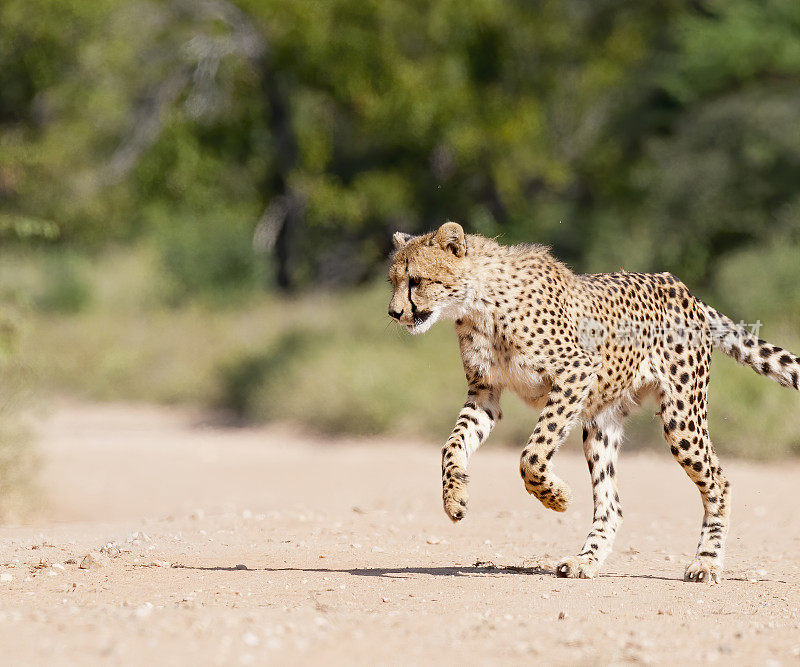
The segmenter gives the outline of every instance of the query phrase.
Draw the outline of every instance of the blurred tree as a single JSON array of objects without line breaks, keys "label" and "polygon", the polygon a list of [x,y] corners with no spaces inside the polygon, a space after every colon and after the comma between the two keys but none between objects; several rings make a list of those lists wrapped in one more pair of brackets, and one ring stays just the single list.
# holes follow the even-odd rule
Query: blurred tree
[{"label": "blurred tree", "polygon": [[263,259],[252,248],[267,253],[276,285],[284,289],[319,281],[336,283],[361,281],[381,266],[392,230],[422,231],[452,217],[470,229],[510,241],[543,240],[580,269],[670,269],[691,281],[709,280],[725,255],[776,236],[800,244],[800,98],[800,4],[795,0],[646,0],[642,2],[563,0],[328,0],[170,0],[160,1],[4,0],[0,14],[0,235],[30,219],[57,231],[60,242],[93,245],[145,236],[155,238],[182,294],[259,283]]}]

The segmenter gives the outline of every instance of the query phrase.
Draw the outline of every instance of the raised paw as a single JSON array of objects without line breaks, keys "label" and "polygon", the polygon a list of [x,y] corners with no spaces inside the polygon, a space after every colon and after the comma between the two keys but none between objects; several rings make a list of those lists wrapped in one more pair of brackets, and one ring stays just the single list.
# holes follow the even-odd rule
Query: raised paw
[{"label": "raised paw", "polygon": [[599,565],[597,560],[586,556],[573,556],[564,559],[557,564],[556,569],[556,576],[560,578],[571,578],[592,579],[599,573]]},{"label": "raised paw", "polygon": [[708,561],[702,557],[697,557],[687,567],[684,574],[684,581],[703,583],[719,583],[721,576],[721,569],[718,565]]},{"label": "raised paw", "polygon": [[443,504],[445,512],[450,519],[454,522],[458,522],[466,516],[467,503],[469,498],[465,484],[461,482],[457,482],[450,488],[445,487],[443,491]]},{"label": "raised paw", "polygon": [[556,479],[545,482],[531,481],[526,480],[525,486],[527,491],[539,499],[547,508],[560,512],[564,512],[570,504],[572,496],[571,489],[567,484],[560,480]]}]

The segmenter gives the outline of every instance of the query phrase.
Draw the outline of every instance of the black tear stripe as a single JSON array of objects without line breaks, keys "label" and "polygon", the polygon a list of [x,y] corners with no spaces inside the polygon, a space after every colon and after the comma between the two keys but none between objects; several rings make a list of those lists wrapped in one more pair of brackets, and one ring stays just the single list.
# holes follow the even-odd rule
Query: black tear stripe
[{"label": "black tear stripe", "polygon": [[416,307],[412,299],[411,294],[411,289],[410,278],[408,281],[408,295],[409,303],[411,304],[411,308],[412,320],[416,320]]}]

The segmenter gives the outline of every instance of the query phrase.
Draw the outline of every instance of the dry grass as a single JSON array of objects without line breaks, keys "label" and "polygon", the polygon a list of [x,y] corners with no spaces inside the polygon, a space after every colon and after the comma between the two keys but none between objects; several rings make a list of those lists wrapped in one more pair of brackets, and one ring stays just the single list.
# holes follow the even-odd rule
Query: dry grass
[{"label": "dry grass", "polygon": [[16,333],[13,312],[8,307],[0,316],[0,523],[18,518],[28,511],[34,490],[33,481],[37,460],[29,428],[24,419],[25,412],[32,404],[32,382],[31,373],[14,355],[14,341]]},{"label": "dry grass", "polygon": [[[322,433],[406,434],[440,440],[447,436],[464,399],[464,382],[453,328],[441,324],[424,337],[410,337],[389,323],[385,314],[387,288],[382,283],[335,294],[317,293],[289,299],[267,294],[244,295],[230,303],[196,301],[173,307],[160,291],[161,279],[153,253],[141,249],[103,255],[100,259],[71,258],[69,282],[87,296],[78,311],[57,308],[58,299],[41,299],[53,287],[47,284],[47,259],[11,258],[23,266],[12,280],[0,280],[0,290],[15,293],[18,300],[30,304],[21,333],[23,361],[36,369],[41,386],[51,391],[101,399],[194,403],[227,410],[244,421],[290,421]],[[714,359],[711,414],[712,435],[721,451],[759,459],[800,452],[798,397],[724,358]],[[492,440],[521,445],[532,430],[536,415],[510,395],[504,398],[505,417]],[[664,446],[652,403],[647,403],[629,427],[628,446]],[[765,327],[764,337],[800,351],[800,339],[789,323],[782,327]]]}]

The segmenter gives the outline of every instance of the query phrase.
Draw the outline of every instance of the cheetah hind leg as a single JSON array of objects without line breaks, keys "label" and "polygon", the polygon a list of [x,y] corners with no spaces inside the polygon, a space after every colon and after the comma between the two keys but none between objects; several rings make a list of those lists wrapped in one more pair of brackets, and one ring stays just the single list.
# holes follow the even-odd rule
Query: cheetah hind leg
[{"label": "cheetah hind leg", "polygon": [[[699,490],[704,508],[704,516],[696,555],[684,572],[684,581],[703,583],[718,583],[721,578],[726,538],[729,522],[731,499],[730,484],[723,474],[719,460],[709,437],[706,414],[707,397],[706,393],[707,373],[705,377],[679,393],[675,387],[661,393],[661,413],[665,436],[673,455]],[[710,349],[700,361],[708,365]]]}]

